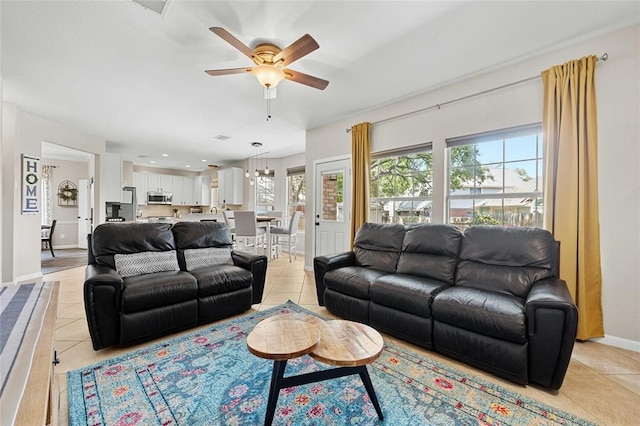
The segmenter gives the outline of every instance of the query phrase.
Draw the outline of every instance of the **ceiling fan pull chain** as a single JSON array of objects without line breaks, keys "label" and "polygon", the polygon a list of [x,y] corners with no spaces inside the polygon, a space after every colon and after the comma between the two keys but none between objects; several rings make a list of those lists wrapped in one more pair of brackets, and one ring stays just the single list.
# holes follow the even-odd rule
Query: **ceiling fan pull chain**
[{"label": "ceiling fan pull chain", "polygon": [[271,117],[270,105],[271,99],[270,92],[271,88],[269,87],[267,87],[267,120],[268,122]]}]

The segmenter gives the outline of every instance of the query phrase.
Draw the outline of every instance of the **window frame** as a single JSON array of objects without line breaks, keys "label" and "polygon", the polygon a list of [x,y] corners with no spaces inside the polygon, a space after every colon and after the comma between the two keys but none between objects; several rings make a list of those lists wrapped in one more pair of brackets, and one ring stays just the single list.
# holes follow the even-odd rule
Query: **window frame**
[{"label": "window frame", "polygon": [[[307,187],[306,180],[306,170],[305,166],[300,166],[287,169],[286,184],[286,211],[290,219],[295,211],[301,211],[302,214],[298,223],[298,232],[304,232],[305,228],[306,200],[306,192]],[[297,202],[293,211],[291,204],[291,194],[290,192],[291,188],[290,179],[295,176],[303,176],[303,181],[305,182],[303,191],[304,201],[303,203]],[[302,209],[298,208],[302,205]]]},{"label": "window frame", "polygon": [[[445,197],[445,215],[443,222],[461,227],[472,226],[476,220],[476,212],[480,212],[477,217],[482,218],[482,213],[476,205],[476,201],[501,200],[500,207],[500,224],[494,223],[500,226],[514,226],[506,222],[505,200],[519,199],[524,201],[532,200],[534,210],[543,208],[541,203],[535,200],[543,200],[544,192],[543,171],[538,166],[544,162],[544,150],[542,142],[542,123],[534,123],[520,126],[461,137],[446,139],[446,179],[444,191]],[[459,146],[480,145],[487,142],[494,142],[502,140],[502,161],[493,161],[485,163],[479,163],[479,167],[491,166],[495,169],[502,169],[503,173],[501,177],[502,185],[498,192],[494,193],[483,191],[481,186],[476,186],[476,182],[468,188],[467,193],[452,194],[451,187],[451,149]],[[536,186],[533,191],[511,192],[505,192],[505,170],[513,170],[505,165],[520,163],[524,161],[535,161],[536,176],[531,179],[536,179]],[[535,136],[535,158],[506,159],[505,149],[507,140],[524,136]],[[458,200],[471,200],[471,217],[469,222],[454,220],[451,215],[451,201]],[[540,215],[533,225],[514,225],[517,226],[542,226],[542,212],[538,212]],[[479,190],[476,194],[474,190]]]},{"label": "window frame", "polygon": [[[274,210],[276,202],[277,188],[276,183],[275,170],[269,170],[269,174],[266,174],[264,170],[257,170],[259,173],[259,175],[255,177],[254,193],[255,197],[255,210],[257,215],[266,214],[270,211]],[[271,179],[272,181],[273,194],[272,195],[273,199],[272,203],[260,202],[260,195],[259,193],[260,189],[266,187],[259,182],[264,179]]]},{"label": "window frame", "polygon": [[[431,156],[431,179],[429,184],[431,196],[417,196],[405,195],[377,197],[373,197],[373,182],[370,189],[370,216],[369,220],[373,222],[373,211],[380,211],[380,218],[376,217],[376,223],[413,223],[417,222],[428,223],[432,222],[433,196],[434,191],[433,158],[433,144],[429,142],[402,148],[377,152],[371,155],[371,171],[375,167],[374,162],[379,160],[391,158],[403,157],[415,154],[429,153]],[[402,204],[409,202],[416,203],[419,205],[423,203],[427,206],[423,210],[417,209],[414,205],[402,215],[398,208]],[[383,212],[390,212],[390,203],[395,203],[393,209],[395,214],[386,216],[390,221],[381,220],[377,220],[385,217]],[[378,203],[382,204],[379,210]],[[372,181],[376,178],[372,175]],[[417,218],[414,222],[413,217]]]}]

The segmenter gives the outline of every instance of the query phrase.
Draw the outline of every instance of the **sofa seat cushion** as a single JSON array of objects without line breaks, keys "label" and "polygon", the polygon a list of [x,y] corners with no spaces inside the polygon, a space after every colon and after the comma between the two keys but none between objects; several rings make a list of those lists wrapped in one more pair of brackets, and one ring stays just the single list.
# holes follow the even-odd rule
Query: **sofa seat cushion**
[{"label": "sofa seat cushion", "polygon": [[171,272],[161,272],[129,277],[123,279],[124,283],[121,304],[123,313],[130,313],[155,308],[161,306],[166,306],[197,298],[198,289],[196,280],[191,274],[181,271]]},{"label": "sofa seat cushion", "polygon": [[333,270],[325,274],[324,283],[326,287],[339,293],[362,299],[369,299],[369,290],[372,283],[381,276],[386,275],[386,273],[378,270],[367,267],[349,266]]},{"label": "sofa seat cushion", "polygon": [[198,282],[198,297],[205,297],[235,291],[241,289],[250,287],[253,280],[253,275],[247,270],[237,266],[225,264],[213,265],[197,269],[190,272]]},{"label": "sofa seat cushion", "polygon": [[524,300],[515,296],[473,288],[455,286],[444,290],[437,294],[432,302],[432,315],[435,320],[467,330],[520,344],[526,343],[526,321],[524,305]]},{"label": "sofa seat cushion", "polygon": [[380,277],[371,284],[369,295],[372,301],[380,305],[385,306],[425,318],[431,318],[431,300],[435,292],[440,289],[450,286],[441,281],[412,275],[402,274],[391,274]]}]

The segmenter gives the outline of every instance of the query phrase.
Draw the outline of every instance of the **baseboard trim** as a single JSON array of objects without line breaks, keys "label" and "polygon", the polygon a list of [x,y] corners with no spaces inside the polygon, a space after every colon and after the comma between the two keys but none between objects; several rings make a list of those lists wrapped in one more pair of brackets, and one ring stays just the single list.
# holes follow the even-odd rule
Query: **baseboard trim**
[{"label": "baseboard trim", "polygon": [[640,353],[640,342],[628,339],[612,336],[605,335],[603,338],[591,339],[590,340],[607,345],[629,350]]},{"label": "baseboard trim", "polygon": [[35,273],[17,277],[16,278],[14,282],[18,284],[26,282],[30,282],[34,280],[35,279],[42,278],[43,276],[40,271],[39,273]]},{"label": "baseboard trim", "polygon": [[[69,245],[57,245],[53,246],[53,248],[54,250],[59,249],[65,249],[78,248],[78,245],[76,244],[73,244]],[[47,249],[42,249],[45,250]]]}]

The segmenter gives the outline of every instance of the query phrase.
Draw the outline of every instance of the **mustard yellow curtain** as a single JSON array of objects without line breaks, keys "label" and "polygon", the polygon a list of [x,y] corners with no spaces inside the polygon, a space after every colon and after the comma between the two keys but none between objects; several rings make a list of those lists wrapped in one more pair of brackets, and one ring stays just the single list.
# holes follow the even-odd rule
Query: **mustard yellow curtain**
[{"label": "mustard yellow curtain", "polygon": [[602,280],[601,271],[598,200],[597,151],[597,124],[595,83],[594,78],[596,62],[596,56],[589,56],[550,68],[542,72],[544,96],[543,113],[543,133],[545,148],[545,163],[544,226],[561,242],[560,275],[566,282],[579,311],[577,339],[584,340],[604,335],[601,295]]},{"label": "mustard yellow curtain", "polygon": [[351,129],[352,139],[352,197],[351,234],[350,243],[352,249],[353,243],[356,233],[363,223],[368,220],[369,207],[371,154],[370,145],[370,123],[366,122],[354,125]]}]

